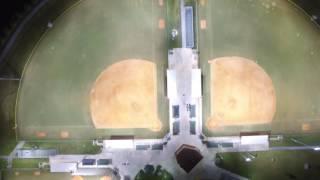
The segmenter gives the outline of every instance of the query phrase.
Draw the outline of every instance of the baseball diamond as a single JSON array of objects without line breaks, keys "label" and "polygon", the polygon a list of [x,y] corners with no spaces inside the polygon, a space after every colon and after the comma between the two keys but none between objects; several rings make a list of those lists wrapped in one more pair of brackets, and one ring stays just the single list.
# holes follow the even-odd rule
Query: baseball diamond
[{"label": "baseball diamond", "polygon": [[[66,1],[52,0],[35,1],[25,17],[7,35],[9,40],[0,40],[0,138],[0,175],[0,179],[97,179],[169,179],[254,179],[256,174],[249,172],[251,167],[270,163],[283,168],[276,178],[271,175],[261,179],[312,179],[313,175],[319,177],[317,158],[309,158],[317,155],[308,151],[319,151],[320,115],[320,50],[320,27],[315,21],[320,22],[317,15],[310,15],[290,0],[70,0]],[[294,167],[294,158],[283,158],[281,162],[273,157],[279,153],[267,154],[276,151],[294,151],[294,155],[303,150],[307,161],[299,159]],[[260,161],[259,152],[269,162]],[[240,168],[241,162],[246,171]],[[57,173],[56,178],[51,173]]]},{"label": "baseball diamond", "polygon": [[[164,71],[166,67],[167,52],[166,43],[166,30],[163,30],[164,20],[161,20],[160,29],[157,23],[160,17],[165,18],[165,11],[158,7],[158,1],[131,1],[123,0],[118,2],[98,0],[93,3],[89,1],[81,1],[63,14],[54,22],[54,27],[48,30],[37,44],[29,58],[25,69],[20,87],[17,108],[17,122],[19,130],[19,136],[25,139],[59,139],[62,130],[68,132],[68,137],[72,139],[90,139],[100,137],[108,137],[119,134],[134,135],[138,137],[162,137],[167,131],[168,107],[164,91]],[[105,106],[105,110],[109,109],[112,113],[106,111],[105,114],[117,121],[120,125],[102,125],[97,122],[97,113],[95,105],[89,103],[94,101],[95,95],[91,90],[94,86],[96,79],[105,68],[116,66],[125,59],[146,59],[144,63],[131,63],[136,61],[127,60],[128,64],[121,67],[117,70],[110,69],[109,79],[113,77],[120,77],[119,82],[127,91],[121,99],[122,103],[129,101],[131,96],[141,100],[136,93],[151,93],[151,99],[142,103],[137,102],[136,106],[143,111],[128,111],[127,115],[119,105],[111,106]],[[121,126],[119,121],[124,121],[120,117],[115,115],[114,109],[121,111],[121,115],[129,117],[133,122],[144,116],[143,122],[153,121],[158,122],[154,125],[140,125],[140,123],[133,123]],[[134,75],[140,72],[141,77],[150,71],[149,75],[145,82],[153,85],[144,89],[138,88],[144,83],[136,84],[137,88],[129,89],[130,83],[134,81],[138,82],[144,79],[135,79]],[[133,64],[132,70],[127,73],[122,68],[126,66],[130,69]],[[132,80],[121,79],[121,74],[125,77],[130,76]],[[100,96],[103,89],[95,89]],[[99,88],[100,81],[98,80],[95,85]],[[147,72],[142,71],[145,63]],[[96,103],[108,103],[98,101]],[[89,97],[91,91],[91,101]]]}]

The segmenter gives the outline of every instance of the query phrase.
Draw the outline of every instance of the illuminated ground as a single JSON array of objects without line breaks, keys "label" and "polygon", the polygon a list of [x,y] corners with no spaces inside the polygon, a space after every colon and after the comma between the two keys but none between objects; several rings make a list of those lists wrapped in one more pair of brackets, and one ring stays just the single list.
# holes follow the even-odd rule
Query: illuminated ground
[{"label": "illuminated ground", "polygon": [[274,133],[305,133],[318,132],[320,129],[320,97],[317,95],[320,89],[320,63],[319,65],[320,52],[317,50],[320,45],[320,32],[318,27],[303,13],[288,1],[277,0],[271,1],[259,0],[255,1],[247,0],[242,1],[238,0],[207,0],[203,5],[199,4],[199,23],[206,22],[199,31],[199,38],[200,61],[201,67],[204,73],[204,81],[203,115],[205,122],[210,113],[210,73],[212,73],[208,65],[208,60],[221,57],[238,56],[254,60],[267,72],[273,82],[277,99],[276,112],[271,125],[256,125],[232,126],[213,131],[211,131],[204,126],[205,134],[210,136],[227,135],[236,135],[243,131],[271,130]]},{"label": "illuminated ground", "polygon": [[[16,112],[19,131],[19,137],[26,139],[40,138],[45,139],[55,139],[66,136],[62,132],[67,132],[68,138],[75,139],[90,139],[98,137],[107,137],[120,134],[133,135],[137,137],[162,137],[168,130],[168,107],[164,92],[164,74],[167,62],[167,42],[165,26],[165,8],[159,6],[158,0],[146,1],[110,1],[99,0],[95,1],[82,1],[67,11],[53,22],[54,27],[46,32],[33,51],[26,66],[20,86]],[[156,99],[158,103],[155,110],[162,121],[162,131],[155,132],[147,129],[139,128],[128,128],[119,130],[113,129],[104,129],[96,130],[91,120],[90,109],[90,91],[100,73],[109,66],[124,59],[135,59],[133,58],[149,60],[155,64],[157,84]]]}]

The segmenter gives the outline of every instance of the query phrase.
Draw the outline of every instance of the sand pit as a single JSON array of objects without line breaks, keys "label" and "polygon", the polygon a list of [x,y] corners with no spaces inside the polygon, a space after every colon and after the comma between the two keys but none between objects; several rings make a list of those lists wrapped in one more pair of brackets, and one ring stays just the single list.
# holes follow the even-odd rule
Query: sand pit
[{"label": "sand pit", "polygon": [[100,129],[111,128],[115,129],[128,128],[147,128],[156,131],[160,131],[162,127],[161,121],[159,120],[157,110],[157,81],[156,68],[155,64],[149,61],[133,59],[121,61],[110,66],[99,75],[91,91],[90,98],[90,106],[92,119],[96,128]]},{"label": "sand pit", "polygon": [[213,129],[224,126],[245,125],[265,124],[271,122],[276,110],[276,99],[275,92],[271,78],[268,75],[262,68],[253,61],[239,57],[224,57],[209,61],[211,72],[210,82],[211,90],[211,100],[210,116],[206,124],[209,129]]}]

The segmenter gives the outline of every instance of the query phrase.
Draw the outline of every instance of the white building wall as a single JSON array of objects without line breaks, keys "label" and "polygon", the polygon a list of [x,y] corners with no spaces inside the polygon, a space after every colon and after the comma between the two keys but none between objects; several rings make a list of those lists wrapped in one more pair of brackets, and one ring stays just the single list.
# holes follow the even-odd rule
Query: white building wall
[{"label": "white building wall", "polygon": [[201,79],[201,69],[192,69],[192,82],[191,80],[192,85],[191,86],[192,88],[191,92],[192,98],[200,98],[202,96]]},{"label": "white building wall", "polygon": [[177,95],[176,78],[176,70],[169,70],[168,68],[167,73],[167,94],[169,99],[177,99]]}]

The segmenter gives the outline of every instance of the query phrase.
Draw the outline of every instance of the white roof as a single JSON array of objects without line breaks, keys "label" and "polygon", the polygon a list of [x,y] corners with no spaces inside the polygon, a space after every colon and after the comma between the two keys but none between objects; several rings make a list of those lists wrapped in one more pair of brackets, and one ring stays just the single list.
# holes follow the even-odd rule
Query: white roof
[{"label": "white roof", "polygon": [[104,140],[104,147],[110,149],[133,149],[135,148],[134,143],[134,141],[132,140]]},{"label": "white roof", "polygon": [[268,145],[269,143],[268,139],[268,135],[258,135],[254,136],[241,136],[241,145],[255,145],[259,144],[264,145]]},{"label": "white roof", "polygon": [[177,97],[176,76],[176,70],[167,70],[167,94],[169,99],[176,99]]},{"label": "white roof", "polygon": [[192,80],[191,84],[192,89],[191,94],[193,98],[197,98],[201,97],[202,93],[200,92],[202,92],[201,83],[201,70],[199,69],[192,69]]}]

